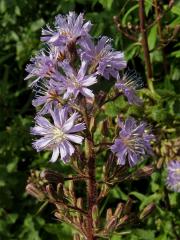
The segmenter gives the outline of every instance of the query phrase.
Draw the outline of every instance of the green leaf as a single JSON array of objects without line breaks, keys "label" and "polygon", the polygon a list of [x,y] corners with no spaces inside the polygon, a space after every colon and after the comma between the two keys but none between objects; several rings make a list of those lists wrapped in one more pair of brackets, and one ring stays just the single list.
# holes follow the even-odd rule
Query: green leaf
[{"label": "green leaf", "polygon": [[132,195],[136,197],[141,201],[144,201],[146,198],[146,196],[138,192],[131,192],[130,195]]},{"label": "green leaf", "polygon": [[133,230],[132,234],[135,234],[138,238],[140,240],[154,240],[155,238],[155,231],[151,230],[136,229],[134,230]]},{"label": "green leaf", "polygon": [[145,3],[145,12],[146,16],[147,16],[149,12],[152,8],[153,4],[153,0],[146,0]]},{"label": "green leaf", "polygon": [[151,29],[148,35],[148,41],[149,49],[150,51],[155,48],[157,37],[157,25],[154,25]]},{"label": "green leaf", "polygon": [[177,58],[180,58],[180,50],[178,50],[173,52],[169,55],[172,56],[173,56]]},{"label": "green leaf", "polygon": [[141,44],[138,42],[131,44],[126,48],[128,49],[125,49],[125,57],[127,61],[132,59],[133,57],[137,55],[140,49]]},{"label": "green leaf", "polygon": [[43,18],[39,19],[32,23],[30,26],[31,31],[34,32],[40,29],[41,29],[41,28],[45,23],[43,19],[41,19]]},{"label": "green leaf", "polygon": [[176,5],[177,6],[173,6],[171,10],[173,13],[179,16],[180,16],[180,6]]},{"label": "green leaf", "polygon": [[99,3],[102,4],[105,9],[110,10],[112,6],[114,0],[99,0]]},{"label": "green leaf", "polygon": [[127,23],[127,19],[130,14],[135,10],[138,9],[139,5],[137,4],[136,4],[133,6],[127,11],[122,19],[122,23],[123,27],[125,27]]}]

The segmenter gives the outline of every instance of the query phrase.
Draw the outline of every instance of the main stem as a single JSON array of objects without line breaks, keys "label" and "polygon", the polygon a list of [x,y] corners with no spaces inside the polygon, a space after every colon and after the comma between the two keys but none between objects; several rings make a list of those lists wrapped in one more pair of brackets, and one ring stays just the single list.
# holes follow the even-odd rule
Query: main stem
[{"label": "main stem", "polygon": [[[95,240],[93,226],[92,210],[96,200],[96,189],[95,172],[95,157],[93,151],[92,151],[89,157],[88,162],[88,171],[89,179],[87,184],[88,190],[88,214],[87,218],[88,230],[88,240]],[[87,141],[89,142],[88,145],[89,145],[88,148],[92,150],[93,148],[93,143],[92,141],[88,139]]]},{"label": "main stem", "polygon": [[145,8],[144,4],[144,0],[139,0],[139,11],[140,25],[140,29],[142,36],[142,45],[144,54],[144,58],[147,72],[147,75],[148,85],[151,90],[154,91],[152,83],[153,74],[152,73],[152,67],[150,59],[149,49],[147,37],[147,34],[145,26],[145,11],[144,13]]},{"label": "main stem", "polygon": [[[90,119],[87,112],[86,107],[85,108],[84,114],[84,119],[86,123],[87,129],[86,128],[87,137],[86,141],[87,141],[87,165],[88,176],[87,185],[87,197],[88,203],[87,222],[87,236],[88,240],[95,240],[96,238],[94,237],[93,220],[92,211],[94,203],[95,205],[96,199],[96,189],[95,170],[95,160],[94,145],[93,138],[89,129],[90,121]],[[84,103],[84,107],[85,105],[86,106],[85,102]]]}]

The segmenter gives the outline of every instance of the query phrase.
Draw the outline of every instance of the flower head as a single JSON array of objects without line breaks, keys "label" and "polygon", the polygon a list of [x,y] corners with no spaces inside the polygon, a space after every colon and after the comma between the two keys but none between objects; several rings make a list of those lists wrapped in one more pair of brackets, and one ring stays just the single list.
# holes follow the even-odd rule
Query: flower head
[{"label": "flower head", "polygon": [[95,74],[87,75],[86,76],[87,64],[85,61],[82,61],[81,66],[78,72],[78,73],[73,69],[67,61],[64,61],[61,65],[62,68],[66,76],[62,75],[59,75],[59,81],[61,81],[64,89],[65,89],[64,95],[63,98],[66,99],[70,97],[72,98],[76,98],[77,97],[79,93],[86,97],[93,98],[94,96],[93,92],[88,88],[90,86],[96,83],[97,81],[96,76]]},{"label": "flower head", "polygon": [[32,102],[32,104],[34,107],[43,106],[39,112],[40,115],[46,114],[52,110],[53,110],[53,106],[57,106],[58,102],[59,104],[58,99],[61,94],[62,94],[63,90],[62,84],[59,82],[51,79],[49,80],[40,81],[42,82],[37,84],[34,88],[35,93],[35,98]]},{"label": "flower head", "polygon": [[46,56],[45,51],[41,50],[34,58],[31,58],[31,62],[33,63],[27,65],[26,70],[29,73],[25,80],[27,80],[31,78],[35,78],[36,79],[32,82],[31,86],[36,85],[39,80],[40,79],[47,78],[45,79],[50,79],[56,71],[56,64],[55,60],[52,55],[47,55]]},{"label": "flower head", "polygon": [[60,14],[56,16],[55,21],[55,30],[53,30],[48,26],[47,25],[47,29],[43,29],[42,32],[42,40],[47,42],[52,43],[55,45],[61,46],[66,45],[70,43],[75,42],[78,40],[80,40],[87,35],[90,30],[92,25],[90,21],[89,21],[84,24],[83,14],[79,14],[78,17],[75,12],[68,12],[70,13],[65,16]]},{"label": "flower head", "polygon": [[117,83],[115,85],[118,89],[122,91],[123,93],[127,98],[129,103],[132,104],[140,105],[142,102],[136,94],[136,90],[142,87],[143,85],[142,80],[140,76],[138,76],[136,72],[132,70],[133,71],[128,71],[120,78],[118,77]]},{"label": "flower head", "polygon": [[118,51],[114,51],[110,43],[110,39],[104,36],[105,37],[100,38],[100,39],[95,47],[93,41],[89,38],[88,38],[83,42],[82,47],[83,51],[81,53],[81,58],[89,62],[91,70],[91,72],[97,72],[97,74],[101,75],[107,79],[109,79],[110,75],[116,78],[117,78],[119,70],[124,69],[126,66],[126,62],[124,58],[124,54],[122,52]]},{"label": "flower head", "polygon": [[180,161],[174,160],[173,160],[169,162],[168,165],[167,169],[168,169],[167,184],[168,188],[176,192],[180,192]]},{"label": "flower head", "polygon": [[121,132],[120,130],[119,136],[111,147],[111,151],[117,155],[118,159],[118,164],[123,165],[125,165],[127,159],[127,162],[128,160],[130,166],[133,166],[137,164],[141,157],[142,156],[146,154],[144,153],[152,154],[152,151],[150,143],[154,138],[154,135],[148,132],[146,123],[142,122],[138,125],[135,119],[131,117],[129,117],[125,122],[125,124],[119,120],[119,125],[121,128]]},{"label": "flower head", "polygon": [[75,149],[71,142],[75,143],[80,144],[82,143],[83,137],[76,134],[76,133],[81,131],[85,129],[85,124],[83,123],[79,123],[75,124],[75,122],[78,118],[79,116],[75,111],[69,118],[68,115],[68,110],[67,108],[57,109],[57,108],[50,112],[52,119],[53,117],[54,124],[50,123],[45,117],[41,116],[37,116],[35,119],[36,123],[35,127],[31,128],[31,134],[41,136],[41,138],[33,142],[33,147],[38,151],[46,150],[50,150],[54,152],[53,153],[50,162],[55,162],[58,158],[60,154],[61,161],[62,160],[65,162],[69,160],[70,156],[74,153]]}]

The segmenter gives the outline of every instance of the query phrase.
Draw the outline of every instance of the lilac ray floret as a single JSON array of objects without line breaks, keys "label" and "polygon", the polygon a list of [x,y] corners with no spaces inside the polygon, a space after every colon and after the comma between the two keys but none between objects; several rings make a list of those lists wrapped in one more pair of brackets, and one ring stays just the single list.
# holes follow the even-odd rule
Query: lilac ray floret
[{"label": "lilac ray floret", "polygon": [[62,94],[63,90],[62,84],[59,82],[58,82],[51,79],[48,81],[42,81],[41,83],[37,84],[34,90],[36,94],[35,93],[35,98],[32,102],[32,105],[35,107],[43,106],[42,107],[38,113],[39,114],[43,115],[48,113],[49,112],[59,103],[58,99],[61,94]]},{"label": "lilac ray floret", "polygon": [[57,161],[59,154],[62,161],[67,162],[72,155],[75,151],[75,149],[71,142],[75,143],[80,144],[82,143],[83,137],[75,133],[80,132],[85,129],[85,123],[79,123],[75,124],[79,117],[77,112],[71,113],[73,114],[69,117],[68,107],[66,107],[61,109],[57,109],[57,108],[50,112],[51,116],[53,120],[54,124],[50,123],[49,120],[42,116],[38,116],[35,118],[36,126],[31,128],[31,134],[41,136],[41,138],[33,142],[33,146],[38,152],[44,150],[49,150],[53,151],[53,153],[50,161],[53,162]]},{"label": "lilac ray floret", "polygon": [[129,117],[125,122],[125,124],[119,119],[118,123],[121,128],[121,130],[118,138],[116,138],[114,143],[111,147],[111,151],[116,154],[116,155],[118,159],[118,164],[123,165],[125,165],[127,160],[128,161],[130,166],[132,166],[136,165],[143,155],[148,154],[152,154],[151,144],[150,144],[153,139],[154,141],[154,135],[149,132],[147,128],[147,124],[143,122],[142,122],[138,125],[135,119],[131,117]]},{"label": "lilac ray floret", "polygon": [[174,160],[173,160],[169,162],[167,168],[168,170],[168,174],[166,183],[169,189],[170,189],[176,192],[180,192],[180,161]]},{"label": "lilac ray floret", "polygon": [[101,75],[107,79],[109,79],[111,74],[114,78],[117,78],[119,70],[123,70],[126,66],[126,62],[124,58],[124,54],[122,52],[118,51],[114,51],[110,43],[110,39],[104,36],[104,37],[100,38],[100,39],[95,47],[93,41],[89,38],[86,39],[81,46],[83,50],[81,53],[81,58],[89,62],[90,66],[91,72],[95,72],[95,71],[100,75]]},{"label": "lilac ray floret", "polygon": [[143,85],[141,77],[134,71],[132,70],[133,71],[128,71],[125,73],[124,73],[122,77],[118,77],[117,83],[115,85],[118,89],[122,91],[125,96],[127,97],[128,101],[130,104],[141,105],[142,103],[142,102],[136,94],[136,90],[142,87]]},{"label": "lilac ray floret", "polygon": [[31,60],[32,63],[27,65],[26,70],[29,73],[28,76],[24,79],[27,80],[31,78],[35,78],[36,79],[32,82],[31,86],[36,85],[39,80],[45,78],[50,79],[56,71],[56,63],[52,55],[46,55],[44,51],[42,51],[33,58]]},{"label": "lilac ray floret", "polygon": [[86,97],[93,98],[94,96],[93,92],[88,87],[96,83],[97,81],[96,76],[95,74],[87,75],[86,76],[87,67],[87,63],[84,61],[82,61],[81,66],[78,72],[78,73],[73,69],[67,61],[64,61],[61,65],[62,68],[66,76],[60,75],[59,74],[59,79],[62,83],[65,90],[66,88],[66,90],[63,97],[65,99],[70,98],[75,98],[77,97],[79,93]]},{"label": "lilac ray floret", "polygon": [[41,40],[44,41],[52,43],[55,45],[60,45],[58,46],[66,45],[69,43],[75,42],[78,40],[80,40],[86,36],[90,30],[92,25],[90,21],[89,21],[84,24],[84,20],[83,15],[82,13],[78,15],[74,12],[69,12],[69,14],[65,15],[57,15],[55,19],[55,30],[51,29],[48,25],[47,29],[43,29],[42,32],[42,36]]}]

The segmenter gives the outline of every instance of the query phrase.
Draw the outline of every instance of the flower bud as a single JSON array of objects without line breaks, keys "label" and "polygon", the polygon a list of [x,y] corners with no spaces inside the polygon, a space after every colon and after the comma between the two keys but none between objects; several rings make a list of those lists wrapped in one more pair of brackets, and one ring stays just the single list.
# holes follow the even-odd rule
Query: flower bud
[{"label": "flower bud", "polygon": [[48,197],[51,201],[56,201],[57,199],[57,195],[52,185],[51,186],[50,184],[46,186],[46,190]]},{"label": "flower bud", "polygon": [[58,183],[57,188],[57,196],[59,200],[62,200],[64,195],[63,188],[63,184],[62,183]]},{"label": "flower bud", "polygon": [[78,198],[76,204],[77,207],[81,209],[83,208],[83,199],[82,198]]},{"label": "flower bud", "polygon": [[97,205],[93,205],[92,210],[92,216],[93,220],[97,220],[99,214],[98,207]]},{"label": "flower bud", "polygon": [[133,203],[132,199],[129,198],[124,207],[124,211],[123,212],[124,214],[128,214],[130,212],[132,205],[132,201]]},{"label": "flower bud", "polygon": [[107,224],[107,226],[105,228],[109,231],[111,231],[115,229],[117,223],[117,219],[113,217]]},{"label": "flower bud", "polygon": [[44,192],[36,187],[33,183],[29,183],[26,187],[26,189],[27,193],[36,198],[40,201],[44,201],[45,200],[45,196]]},{"label": "flower bud", "polygon": [[137,180],[144,177],[150,176],[154,171],[154,166],[150,165],[148,166],[147,166],[142,167],[144,168],[138,169],[134,174],[133,173],[131,178],[135,180]]},{"label": "flower bud", "polygon": [[79,237],[79,233],[78,235],[77,233],[73,235],[73,240],[81,240],[80,235]]},{"label": "flower bud", "polygon": [[154,203],[150,203],[150,204],[146,206],[140,214],[139,218],[142,219],[146,218],[148,215],[152,213],[152,212],[155,208],[155,204]]},{"label": "flower bud", "polygon": [[62,182],[63,184],[64,180],[63,176],[59,173],[55,171],[51,170],[47,170],[49,169],[45,170],[40,173],[40,177],[46,180],[50,183],[57,183]]},{"label": "flower bud", "polygon": [[119,203],[116,208],[114,215],[114,217],[119,218],[120,217],[123,210],[124,203],[123,205],[123,203]]},{"label": "flower bud", "polygon": [[119,224],[120,225],[127,223],[127,222],[129,219],[128,215],[123,216],[121,219],[120,217]]},{"label": "flower bud", "polygon": [[107,222],[110,221],[111,217],[112,219],[113,214],[112,213],[112,209],[110,207],[108,210],[107,208],[106,216],[106,220]]}]

